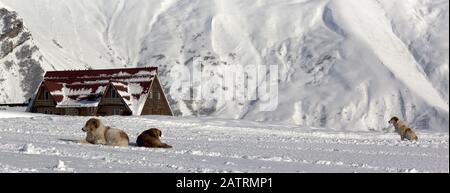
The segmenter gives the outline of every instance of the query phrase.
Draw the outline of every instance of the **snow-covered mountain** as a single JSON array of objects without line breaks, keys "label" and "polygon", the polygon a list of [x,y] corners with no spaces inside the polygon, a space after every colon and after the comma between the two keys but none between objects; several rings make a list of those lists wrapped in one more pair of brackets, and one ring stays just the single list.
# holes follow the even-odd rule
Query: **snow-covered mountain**
[{"label": "snow-covered mountain", "polygon": [[[36,51],[26,59],[33,58],[39,62],[27,63],[34,71],[23,70],[16,53],[1,57],[0,88],[0,101],[20,102],[29,98],[31,87],[35,87],[43,70],[126,67],[154,65],[160,67],[161,79],[169,98],[176,88],[172,83],[184,78],[170,75],[176,64],[189,65],[195,57],[200,57],[204,66],[216,68],[232,64],[244,66],[277,64],[279,71],[278,109],[270,112],[262,112],[257,108],[261,101],[230,101],[217,99],[209,101],[171,100],[173,109],[181,115],[207,115],[225,118],[239,118],[260,121],[280,121],[309,126],[356,130],[380,130],[387,127],[387,120],[393,115],[398,115],[417,129],[448,131],[449,117],[449,23],[449,1],[443,0],[263,0],[91,0],[0,0],[0,7],[6,7],[3,15],[2,37],[8,27],[4,22],[13,18],[24,23],[23,33],[32,32],[26,45]],[[218,86],[224,77],[220,73],[203,81],[213,85],[215,94],[226,88]],[[20,46],[13,49],[12,53],[22,52]],[[11,40],[1,40],[2,48]],[[26,85],[24,90],[19,86]]]},{"label": "snow-covered mountain", "polygon": [[33,41],[31,33],[27,30],[22,21],[17,15],[17,13],[4,8],[0,7],[0,86],[0,103],[9,102],[23,102],[34,93],[42,77],[44,70],[42,67],[44,62],[42,55],[39,53],[39,49]]}]

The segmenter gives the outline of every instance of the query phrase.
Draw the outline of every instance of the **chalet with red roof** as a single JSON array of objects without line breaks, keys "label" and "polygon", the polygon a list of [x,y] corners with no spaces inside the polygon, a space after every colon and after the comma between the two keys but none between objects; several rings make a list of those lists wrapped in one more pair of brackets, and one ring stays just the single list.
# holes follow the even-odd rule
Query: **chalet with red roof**
[{"label": "chalet with red roof", "polygon": [[94,70],[60,71],[49,71],[44,75],[44,79],[30,103],[28,108],[28,112],[62,115],[93,116],[124,115],[167,115],[172,116],[173,114],[157,75],[158,67],[148,67],[144,68],[134,68]]}]

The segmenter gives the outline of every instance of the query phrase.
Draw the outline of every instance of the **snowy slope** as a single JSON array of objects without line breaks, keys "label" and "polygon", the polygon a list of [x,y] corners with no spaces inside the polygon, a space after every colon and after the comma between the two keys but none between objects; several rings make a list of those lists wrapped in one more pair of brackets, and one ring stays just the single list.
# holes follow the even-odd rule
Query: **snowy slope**
[{"label": "snowy slope", "polygon": [[[449,99],[449,54],[449,2],[445,0],[428,1],[424,0],[395,1],[387,0],[267,0],[251,1],[229,0],[133,0],[129,1],[117,0],[0,0],[4,5],[18,13],[31,33],[45,60],[52,64],[43,66],[44,70],[57,69],[104,68],[155,65],[160,67],[161,80],[169,97],[177,88],[173,85],[181,78],[170,73],[179,64],[190,65],[195,57],[200,57],[203,65],[215,69],[232,64],[244,66],[277,64],[279,71],[279,107],[273,112],[260,112],[258,107],[262,104],[260,98],[254,101],[230,101],[219,99],[209,101],[190,101],[171,99],[173,110],[183,115],[206,115],[224,118],[286,122],[299,125],[323,127],[342,130],[383,130],[387,125],[387,120],[393,115],[398,115],[419,130],[448,131],[449,117],[448,103]],[[223,88],[218,84],[224,79],[219,71],[214,77],[204,77],[204,83],[213,84],[214,93],[220,93]],[[9,100],[22,100],[20,92],[11,91],[0,95],[9,96]]]},{"label": "snowy slope", "polygon": [[[211,118],[178,118],[151,116],[141,117],[110,117],[102,119],[109,125],[124,129],[130,135],[131,147],[113,147],[83,144],[77,144],[72,141],[86,137],[81,128],[89,117],[40,116],[36,114],[28,114],[36,117],[0,118],[0,172],[277,172],[436,172],[449,172],[449,133],[418,131],[419,142],[400,141],[399,136],[393,133],[375,132],[333,132],[317,128],[311,128],[288,125],[264,124],[248,121]],[[175,147],[171,149],[150,149],[133,146],[138,134],[149,127],[161,127],[163,135],[162,140]]]}]

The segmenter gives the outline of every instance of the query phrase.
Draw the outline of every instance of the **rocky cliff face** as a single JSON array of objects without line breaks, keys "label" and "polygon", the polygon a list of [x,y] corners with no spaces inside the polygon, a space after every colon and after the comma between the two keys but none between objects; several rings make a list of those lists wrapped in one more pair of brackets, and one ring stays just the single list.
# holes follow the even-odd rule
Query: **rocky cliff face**
[{"label": "rocky cliff face", "polygon": [[41,65],[44,61],[43,57],[39,52],[38,47],[34,44],[31,33],[24,27],[23,20],[18,17],[16,12],[4,8],[0,8],[0,103],[21,102],[25,102],[32,95],[42,79],[44,71]]}]

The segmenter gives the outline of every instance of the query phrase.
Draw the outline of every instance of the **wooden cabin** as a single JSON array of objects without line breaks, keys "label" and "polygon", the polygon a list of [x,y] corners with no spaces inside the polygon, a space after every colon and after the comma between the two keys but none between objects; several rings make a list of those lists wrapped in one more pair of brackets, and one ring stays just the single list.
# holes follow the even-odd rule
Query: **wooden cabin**
[{"label": "wooden cabin", "polygon": [[30,102],[27,111],[37,113],[63,115],[86,116],[132,115],[163,115],[174,116],[163,89],[160,83],[157,72],[157,67],[147,67],[145,68],[107,69],[101,70],[58,71],[50,71],[45,74],[42,82],[38,88],[36,93]]}]

